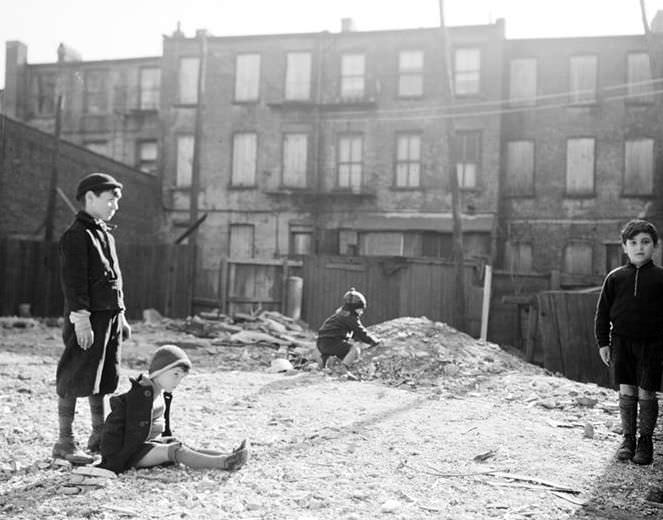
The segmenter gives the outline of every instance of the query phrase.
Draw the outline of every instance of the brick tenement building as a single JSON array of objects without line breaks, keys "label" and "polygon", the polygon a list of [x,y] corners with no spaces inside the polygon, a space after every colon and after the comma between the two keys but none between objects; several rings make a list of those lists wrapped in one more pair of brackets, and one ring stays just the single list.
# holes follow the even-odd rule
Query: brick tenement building
[{"label": "brick tenement building", "polygon": [[652,79],[645,36],[612,36],[591,38],[511,40],[505,43],[505,93],[508,99],[502,121],[502,154],[503,176],[500,215],[500,242],[504,247],[504,266],[521,271],[561,271],[567,284],[594,282],[622,261],[619,231],[628,219],[648,214],[648,203],[655,202],[655,158],[663,129],[655,92],[663,87]]},{"label": "brick tenement building", "polygon": [[[205,268],[215,273],[220,256],[264,257],[311,253],[451,256],[452,219],[447,160],[447,118],[451,112],[442,82],[444,60],[438,28],[395,31],[328,33],[233,37],[207,37],[201,119],[199,211],[209,214],[200,232]],[[188,226],[196,112],[196,97],[202,34],[197,38],[169,37],[164,40],[162,107],[164,126],[164,192],[175,221]],[[500,153],[500,114],[465,118],[461,108],[456,113],[458,171],[463,195],[466,254],[488,258],[493,254]],[[500,102],[504,28],[501,22],[495,25],[453,28],[450,32],[459,103]]]},{"label": "brick tenement building", "polygon": [[28,47],[21,42],[9,41],[6,45],[6,73],[4,103],[4,114],[51,133],[54,129],[58,97],[62,95],[62,138],[149,173],[155,174],[158,166],[158,151],[161,132],[158,113],[159,103],[161,66],[159,57],[95,61],[82,61],[76,52],[62,45],[58,49],[58,61],[54,63],[27,64]]}]

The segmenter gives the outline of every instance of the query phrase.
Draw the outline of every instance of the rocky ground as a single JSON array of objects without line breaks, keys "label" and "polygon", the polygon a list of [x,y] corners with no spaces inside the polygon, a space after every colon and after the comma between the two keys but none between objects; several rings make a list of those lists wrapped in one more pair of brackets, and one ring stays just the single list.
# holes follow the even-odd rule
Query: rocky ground
[{"label": "rocky ground", "polygon": [[[156,344],[177,343],[188,351],[195,368],[176,392],[172,413],[174,434],[192,446],[228,449],[247,437],[253,447],[248,465],[237,472],[195,471],[180,467],[133,471],[111,479],[80,478],[69,466],[54,463],[49,456],[56,437],[55,364],[62,349],[59,330],[40,321],[0,319],[0,518],[30,519],[188,518],[193,519],[454,519],[651,519],[663,517],[663,507],[656,499],[663,482],[663,433],[657,429],[655,463],[647,468],[613,461],[620,438],[616,395],[612,390],[570,381],[530,365],[493,344],[477,341],[443,324],[420,318],[402,318],[370,327],[384,342],[383,346],[366,350],[353,379],[316,370],[310,349],[313,334],[272,316],[286,326],[257,324],[247,339],[244,326],[203,320],[134,324],[134,337],[124,345],[125,376],[133,376],[145,369],[149,354]],[[75,430],[82,441],[89,435],[87,401],[80,400]],[[296,369],[276,373],[270,371],[274,358],[288,359]],[[273,334],[277,341],[255,335],[259,332]],[[128,377],[122,377],[120,391],[128,388]]]}]

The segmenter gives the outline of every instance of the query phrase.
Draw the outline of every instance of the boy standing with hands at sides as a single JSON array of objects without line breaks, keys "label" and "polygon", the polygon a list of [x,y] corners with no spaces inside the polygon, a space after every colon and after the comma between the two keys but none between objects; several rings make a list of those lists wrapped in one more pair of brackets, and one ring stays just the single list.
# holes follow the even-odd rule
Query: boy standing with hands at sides
[{"label": "boy standing with hands at sides", "polygon": [[98,452],[100,448],[101,434],[105,417],[104,395],[114,392],[118,385],[121,341],[130,337],[131,330],[124,316],[125,309],[121,273],[114,240],[108,224],[118,209],[118,203],[122,195],[123,185],[106,173],[90,173],[78,183],[76,199],[84,206],[60,239],[61,281],[64,297],[65,317],[63,331],[64,350],[58,363],[56,374],[56,389],[58,396],[59,437],[52,450],[53,457],[66,459],[75,464],[88,464],[94,459],[80,450],[75,441],[72,428],[78,397],[87,397],[90,405],[92,428],[87,447],[90,452]]},{"label": "boy standing with hands at sides", "polygon": [[189,371],[192,365],[186,353],[176,345],[164,345],[155,351],[150,362],[148,374],[131,380],[131,389],[125,393],[111,398],[111,411],[106,420],[101,445],[102,461],[99,467],[119,473],[131,468],[146,468],[169,463],[180,463],[192,468],[234,470],[243,466],[248,458],[248,448],[245,440],[229,454],[208,450],[198,450],[187,447],[170,435],[170,411],[172,400],[172,393]]},{"label": "boy standing with hands at sides", "polygon": [[[595,331],[601,359],[608,366],[614,365],[616,382],[619,386],[619,406],[624,438],[616,457],[622,461],[630,460],[639,465],[651,464],[653,460],[653,443],[652,438],[658,415],[658,403],[656,394],[661,382],[663,354],[663,268],[654,264],[652,258],[658,243],[657,229],[648,221],[636,219],[628,222],[621,232],[623,250],[628,257],[626,264],[610,272],[605,279],[597,306],[595,320]],[[636,444],[636,432],[638,428],[640,433]]]},{"label": "boy standing with hands at sides", "polygon": [[357,361],[361,354],[359,347],[350,340],[356,340],[374,346],[379,344],[380,340],[369,333],[360,320],[361,315],[365,312],[367,305],[366,299],[362,293],[358,292],[354,287],[344,294],[342,306],[324,321],[318,332],[317,347],[320,353],[322,368],[332,368],[340,363],[342,367],[347,371],[348,366]]}]

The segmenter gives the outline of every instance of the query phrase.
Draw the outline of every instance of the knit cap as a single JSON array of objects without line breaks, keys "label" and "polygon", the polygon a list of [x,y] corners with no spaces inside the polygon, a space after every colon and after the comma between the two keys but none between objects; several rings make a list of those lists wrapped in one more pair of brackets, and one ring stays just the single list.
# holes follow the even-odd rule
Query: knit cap
[{"label": "knit cap", "polygon": [[343,295],[343,304],[346,308],[350,309],[354,309],[365,308],[367,305],[366,299],[363,294],[359,292],[353,287]]},{"label": "knit cap", "polygon": [[87,191],[103,191],[115,189],[122,189],[123,187],[122,183],[118,182],[115,178],[108,174],[95,172],[96,173],[91,173],[82,178],[78,185],[76,193],[76,199],[79,200],[84,196]]},{"label": "knit cap", "polygon": [[192,366],[191,362],[185,352],[180,348],[175,345],[163,345],[155,351],[150,362],[148,375],[151,379],[163,373],[168,370],[178,366],[185,367],[190,370]]}]

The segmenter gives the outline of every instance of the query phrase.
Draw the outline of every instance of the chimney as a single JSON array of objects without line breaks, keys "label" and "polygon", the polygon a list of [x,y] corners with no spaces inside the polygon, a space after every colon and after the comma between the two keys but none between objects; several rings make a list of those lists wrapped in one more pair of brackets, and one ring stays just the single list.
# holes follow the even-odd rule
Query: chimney
[{"label": "chimney", "polygon": [[6,41],[5,68],[5,84],[3,96],[3,113],[11,117],[21,119],[24,113],[27,77],[25,73],[27,62],[27,46],[23,43],[19,41]]},{"label": "chimney", "polygon": [[651,31],[655,33],[663,33],[663,12],[662,10],[658,10],[652,20],[651,25]]},{"label": "chimney", "polygon": [[71,47],[68,46],[63,43],[60,43],[57,49],[58,63],[69,62],[75,62],[82,61],[82,57],[80,53]]},{"label": "chimney", "polygon": [[356,30],[354,22],[352,18],[342,18],[341,21],[341,32],[352,32]]}]

